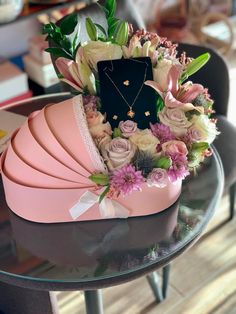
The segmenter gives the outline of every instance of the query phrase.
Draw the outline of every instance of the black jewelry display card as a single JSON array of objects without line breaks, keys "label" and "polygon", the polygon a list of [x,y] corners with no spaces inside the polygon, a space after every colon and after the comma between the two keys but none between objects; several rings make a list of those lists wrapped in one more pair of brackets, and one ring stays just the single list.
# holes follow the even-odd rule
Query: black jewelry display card
[{"label": "black jewelry display card", "polygon": [[141,58],[124,59],[104,61],[100,61],[97,65],[100,84],[100,94],[102,106],[101,111],[107,115],[107,119],[111,124],[113,128],[118,126],[119,121],[132,120],[138,123],[138,127],[141,129],[149,128],[149,124],[157,122],[157,115],[156,104],[158,96],[152,88],[143,83],[148,80],[153,80],[153,76],[151,60],[149,57],[139,57]]}]

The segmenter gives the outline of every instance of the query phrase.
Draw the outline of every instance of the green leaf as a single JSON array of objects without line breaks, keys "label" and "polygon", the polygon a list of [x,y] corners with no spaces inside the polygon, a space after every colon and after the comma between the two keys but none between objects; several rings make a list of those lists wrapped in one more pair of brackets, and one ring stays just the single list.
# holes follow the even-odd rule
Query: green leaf
[{"label": "green leaf", "polygon": [[157,112],[161,111],[164,107],[165,106],[164,101],[162,98],[162,97],[159,96],[159,94],[156,95],[158,96],[156,104]]},{"label": "green leaf", "polygon": [[108,185],[99,197],[99,203],[103,202],[102,201],[105,197],[109,191],[110,189],[110,185]]},{"label": "green leaf", "polygon": [[64,78],[63,74],[59,73],[57,73],[57,77],[60,79]]},{"label": "green leaf", "polygon": [[96,91],[97,91],[97,95],[100,95],[100,82],[97,78],[95,81]]},{"label": "green leaf", "polygon": [[109,16],[114,16],[116,12],[117,4],[116,5],[116,0],[107,0],[105,6],[105,7],[109,12]]},{"label": "green leaf", "polygon": [[209,53],[204,53],[195,59],[190,62],[187,67],[185,71],[181,80],[182,81],[186,79],[190,76],[197,72],[199,70],[209,61],[210,57],[211,57]]},{"label": "green leaf", "polygon": [[108,35],[110,39],[112,37],[120,22],[120,20],[116,18],[110,17],[110,19],[109,17],[107,21],[108,25]]},{"label": "green leaf", "polygon": [[109,184],[109,176],[106,174],[100,173],[98,174],[91,174],[93,175],[89,176],[89,179],[99,185],[101,185],[105,186]]},{"label": "green leaf", "polygon": [[103,34],[106,36],[107,36],[106,30],[99,24],[95,23],[94,24],[101,32]]},{"label": "green leaf", "polygon": [[86,20],[86,28],[88,35],[92,41],[96,41],[98,40],[98,36],[97,29],[95,25],[89,17],[87,17]]},{"label": "green leaf", "polygon": [[121,22],[117,28],[114,38],[114,40],[118,45],[122,46],[127,44],[128,40],[129,27],[127,22],[123,21],[124,22]]},{"label": "green leaf", "polygon": [[113,132],[113,138],[121,137],[122,136],[122,132],[121,132],[120,128],[115,128]]},{"label": "green leaf", "polygon": [[170,157],[164,156],[162,157],[156,161],[155,167],[157,168],[168,169],[171,167],[172,163],[172,161]]},{"label": "green leaf", "polygon": [[106,7],[101,5],[97,2],[96,3],[99,7],[102,11],[103,10],[106,16],[107,19],[109,16],[109,11]]},{"label": "green leaf", "polygon": [[50,24],[45,24],[44,27],[43,25],[42,34],[51,34],[54,30],[53,26],[51,24],[53,23],[48,23]]},{"label": "green leaf", "polygon": [[60,41],[60,45],[64,50],[69,51],[71,50],[72,46],[72,45],[70,41],[67,37],[65,37]]},{"label": "green leaf", "polygon": [[206,142],[199,142],[197,143],[193,143],[191,149],[191,151],[193,151],[197,153],[201,153],[205,151],[209,148],[209,144]]},{"label": "green leaf", "polygon": [[77,31],[72,42],[72,49],[73,55],[74,53],[77,48],[78,33]]},{"label": "green leaf", "polygon": [[52,47],[50,48],[45,49],[45,51],[50,53],[51,54],[56,57],[63,57],[68,59],[72,59],[73,60],[72,56],[62,49],[63,48]]},{"label": "green leaf", "polygon": [[62,34],[67,35],[69,35],[73,33],[78,23],[78,14],[75,12],[65,17],[62,21],[60,27]]}]

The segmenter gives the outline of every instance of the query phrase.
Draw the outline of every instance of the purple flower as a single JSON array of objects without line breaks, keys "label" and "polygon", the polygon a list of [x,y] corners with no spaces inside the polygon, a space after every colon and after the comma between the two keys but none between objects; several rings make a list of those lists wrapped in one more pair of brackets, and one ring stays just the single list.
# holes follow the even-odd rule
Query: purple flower
[{"label": "purple flower", "polygon": [[125,120],[127,121],[120,121],[119,126],[119,127],[121,131],[123,136],[127,138],[134,134],[137,130],[137,123],[133,121],[129,120]]},{"label": "purple flower", "polygon": [[163,124],[157,123],[154,124],[150,123],[150,127],[153,134],[155,136],[158,138],[161,144],[168,141],[176,139],[174,134],[171,131],[169,126]]},{"label": "purple flower", "polygon": [[83,103],[85,111],[85,112],[92,111],[96,111],[97,107],[97,103],[99,99],[97,96],[89,95],[83,97]]},{"label": "purple flower", "polygon": [[144,181],[144,177],[142,176],[141,171],[136,171],[135,167],[129,164],[130,165],[126,165],[121,168],[114,171],[111,180],[111,187],[115,189],[116,191],[120,192],[124,195],[127,195],[136,190],[140,191],[141,190],[141,186]]},{"label": "purple flower", "polygon": [[175,153],[177,154],[169,154],[172,160],[172,165],[168,171],[168,175],[171,182],[174,182],[179,179],[183,179],[187,176],[189,175],[188,165],[188,161],[186,156],[181,154]]}]

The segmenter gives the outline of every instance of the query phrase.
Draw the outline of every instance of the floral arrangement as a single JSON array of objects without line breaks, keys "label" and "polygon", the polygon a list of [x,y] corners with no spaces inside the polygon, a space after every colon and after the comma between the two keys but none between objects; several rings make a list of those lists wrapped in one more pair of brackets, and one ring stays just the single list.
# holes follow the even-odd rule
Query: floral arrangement
[{"label": "floral arrangement", "polygon": [[[115,17],[116,5],[115,0],[107,0],[102,9],[105,13],[107,20],[107,30],[87,17],[86,28],[90,41],[80,43],[79,36],[77,14],[73,14],[65,18],[59,27],[52,23],[45,25],[44,32],[55,46],[46,50],[58,58],[55,62],[58,70],[60,79],[71,86],[74,92],[83,94],[83,102],[89,130],[108,168],[107,173],[95,173],[90,177],[99,187],[103,186],[104,190],[100,197],[100,202],[105,196],[113,198],[121,195],[127,195],[136,190],[140,191],[144,182],[150,187],[164,188],[169,181],[173,182],[184,179],[190,172],[198,167],[205,157],[211,155],[210,145],[218,133],[215,120],[211,118],[213,101],[207,91],[202,85],[193,83],[187,79],[202,67],[210,57],[208,53],[202,55],[195,59],[188,58],[184,53],[177,57],[177,45],[171,43],[166,38],[162,38],[155,34],[140,30],[134,33],[131,25]],[[154,89],[159,95],[157,106],[158,123],[150,124],[150,128],[142,130],[132,118],[120,122],[117,128],[112,129],[104,114],[100,112],[99,84],[97,63],[102,60],[110,60],[137,57],[149,57],[152,63],[153,73],[153,81],[147,80],[145,84]]]}]

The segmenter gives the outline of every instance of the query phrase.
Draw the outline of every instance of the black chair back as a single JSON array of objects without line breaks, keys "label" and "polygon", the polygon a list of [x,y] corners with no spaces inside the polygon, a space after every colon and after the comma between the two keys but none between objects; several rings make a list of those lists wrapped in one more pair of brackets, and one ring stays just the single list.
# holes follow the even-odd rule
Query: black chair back
[{"label": "black chair back", "polygon": [[214,102],[214,109],[216,112],[216,114],[220,114],[226,116],[228,107],[229,95],[229,73],[227,65],[223,57],[214,50],[208,47],[189,44],[180,43],[177,49],[178,49],[179,53],[186,52],[187,56],[195,58],[204,53],[208,51],[211,55],[211,57],[207,64],[200,70],[192,76],[190,78],[191,81],[202,84],[203,86],[208,88]]}]

